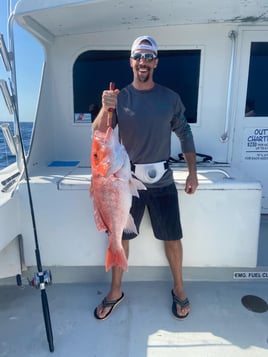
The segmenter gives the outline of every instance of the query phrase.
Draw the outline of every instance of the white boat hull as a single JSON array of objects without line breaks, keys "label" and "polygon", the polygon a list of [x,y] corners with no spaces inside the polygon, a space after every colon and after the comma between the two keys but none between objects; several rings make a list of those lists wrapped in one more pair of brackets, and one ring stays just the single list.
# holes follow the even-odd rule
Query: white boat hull
[{"label": "white boat hull", "polygon": [[[259,183],[250,181],[242,181],[237,178],[227,178],[221,171],[213,172],[199,173],[200,187],[195,195],[187,195],[184,191],[184,183],[186,176],[186,170],[174,170],[178,192],[184,236],[183,240],[184,252],[184,267],[224,267],[229,268],[256,267],[257,262],[261,193],[261,187]],[[43,265],[47,267],[104,267],[107,242],[106,234],[97,231],[94,220],[92,202],[88,190],[90,183],[90,171],[86,168],[64,169],[46,168],[46,174],[35,175],[30,180],[39,244]],[[31,215],[29,208],[26,183],[22,182],[10,202],[18,201],[17,209],[9,217],[10,223],[5,225],[6,229],[10,226],[10,232],[4,236],[9,236],[11,241],[18,234],[22,235],[25,263],[27,267],[35,266],[36,262],[34,253],[35,249]],[[168,267],[164,252],[162,242],[154,238],[147,211],[143,220],[139,237],[131,242],[131,249],[129,261],[129,267]],[[17,216],[17,223],[13,221]],[[13,231],[16,225],[17,232]]]}]

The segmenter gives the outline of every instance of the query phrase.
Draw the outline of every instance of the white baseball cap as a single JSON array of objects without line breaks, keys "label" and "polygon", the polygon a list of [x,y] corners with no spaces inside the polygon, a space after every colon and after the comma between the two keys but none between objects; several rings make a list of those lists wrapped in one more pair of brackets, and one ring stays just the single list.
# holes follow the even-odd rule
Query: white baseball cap
[{"label": "white baseball cap", "polygon": [[[158,51],[157,44],[153,38],[149,36],[139,36],[133,43],[131,49],[131,56],[135,51],[140,50],[149,50],[155,53],[156,56]],[[143,41],[147,41],[149,43],[142,43]]]}]

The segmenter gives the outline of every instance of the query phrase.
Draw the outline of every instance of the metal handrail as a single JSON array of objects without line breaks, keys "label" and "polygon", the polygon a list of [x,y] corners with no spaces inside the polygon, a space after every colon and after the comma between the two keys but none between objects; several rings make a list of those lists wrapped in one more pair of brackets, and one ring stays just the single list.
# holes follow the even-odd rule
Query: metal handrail
[{"label": "metal handrail", "polygon": [[224,170],[222,169],[211,169],[209,170],[197,170],[197,173],[219,173],[223,174],[226,178],[231,179],[233,178]]},{"label": "metal handrail", "polygon": [[[197,169],[197,174],[214,173],[219,173],[223,174],[226,178],[231,179],[232,179],[232,178],[228,172],[223,169],[218,168],[214,168],[212,169]],[[176,171],[184,171],[186,170],[182,169],[178,168],[180,169],[176,169]]]},{"label": "metal handrail", "polygon": [[233,77],[235,58],[235,52],[236,44],[237,32],[233,30],[228,35],[232,42],[231,60],[230,65],[229,80],[228,87],[227,100],[226,109],[225,126],[224,133],[220,136],[220,140],[222,143],[226,143],[228,141],[229,137],[229,132],[230,120],[231,116],[230,113],[231,107],[232,89]]}]

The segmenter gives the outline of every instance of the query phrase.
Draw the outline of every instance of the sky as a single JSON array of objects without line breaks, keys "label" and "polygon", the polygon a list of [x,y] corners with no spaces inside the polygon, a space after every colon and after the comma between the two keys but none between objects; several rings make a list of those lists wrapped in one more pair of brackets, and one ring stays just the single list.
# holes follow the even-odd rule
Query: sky
[{"label": "sky", "polygon": [[[14,27],[15,52],[16,68],[17,84],[19,113],[19,118],[21,122],[28,121],[34,121],[36,111],[42,71],[44,55],[43,49],[39,42],[23,29],[15,22]],[[0,31],[4,37],[7,48],[8,46],[7,30],[8,24],[8,16],[9,0],[0,0]],[[9,114],[4,101],[1,90],[0,93],[0,121],[13,121],[13,116]],[[0,57],[0,79],[8,80],[11,77],[10,72],[6,72],[2,59]],[[12,8],[13,9],[18,0],[12,0]]]}]

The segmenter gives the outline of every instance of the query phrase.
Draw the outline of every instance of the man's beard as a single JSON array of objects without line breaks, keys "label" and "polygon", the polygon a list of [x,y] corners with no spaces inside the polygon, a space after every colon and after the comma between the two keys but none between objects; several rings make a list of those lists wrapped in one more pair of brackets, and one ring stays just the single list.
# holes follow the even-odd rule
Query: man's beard
[{"label": "man's beard", "polygon": [[[151,69],[146,66],[141,66],[143,67],[137,66],[136,68],[137,74],[137,78],[141,83],[145,83],[150,79],[150,75]],[[145,68],[149,71],[145,75],[141,73],[139,73],[139,69],[141,68]]]}]

